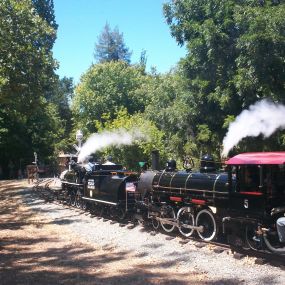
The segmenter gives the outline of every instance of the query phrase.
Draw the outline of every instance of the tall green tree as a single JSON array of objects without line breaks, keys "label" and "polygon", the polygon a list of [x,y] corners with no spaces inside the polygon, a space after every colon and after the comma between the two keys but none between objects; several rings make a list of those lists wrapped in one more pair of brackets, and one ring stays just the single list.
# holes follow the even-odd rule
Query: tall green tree
[{"label": "tall green tree", "polygon": [[[228,0],[183,0],[179,1],[172,1],[164,5],[164,13],[172,34],[180,45],[186,44],[189,53],[180,63],[188,80],[189,95],[186,101],[194,112],[190,116],[196,138],[203,142],[204,146],[211,145],[214,141],[221,143],[226,130],[221,127],[227,125],[230,118],[234,118],[242,109],[247,107],[261,98],[271,98],[276,101],[283,102],[285,90],[285,37],[284,30],[285,20],[283,16],[285,12],[285,3],[280,1]],[[214,143],[214,149],[218,152],[220,147]]]},{"label": "tall green tree", "polygon": [[98,38],[98,42],[95,45],[95,51],[94,55],[96,60],[100,63],[114,61],[118,61],[120,60],[125,62],[130,63],[131,53],[126,45],[124,41],[123,34],[119,32],[119,30],[117,27],[112,30],[107,22]]},{"label": "tall green tree", "polygon": [[147,104],[147,88],[145,88],[148,78],[142,72],[141,67],[131,66],[122,61],[116,62],[108,62],[92,65],[86,73],[81,77],[81,81],[75,89],[75,95],[73,101],[73,109],[76,123],[78,122],[80,128],[86,129],[92,132],[96,132],[96,121],[104,122],[106,118],[115,119],[117,110],[118,111],[125,108],[129,114],[133,114],[137,112],[142,112]]},{"label": "tall green tree", "polygon": [[100,157],[105,157],[108,155],[112,155],[118,163],[119,162],[129,169],[135,170],[139,170],[139,166],[138,162],[141,161],[150,162],[150,152],[157,149],[160,153],[160,159],[163,165],[166,159],[166,154],[164,140],[164,132],[157,127],[154,122],[147,119],[144,115],[145,114],[137,113],[131,116],[124,107],[116,113],[115,119],[110,118],[101,123],[99,121],[97,125],[99,133],[106,130],[110,131],[125,130],[128,132],[134,131],[141,134],[141,139],[136,139],[132,145],[117,147],[109,147],[100,151]]},{"label": "tall green tree", "polygon": [[0,5],[0,83],[0,160],[3,167],[7,166],[10,159],[16,166],[21,159],[27,163],[32,160],[34,150],[40,153],[41,158],[51,155],[53,150],[53,145],[57,137],[57,133],[61,132],[58,113],[56,107],[51,103],[46,100],[46,94],[50,93],[57,79],[54,71],[57,65],[52,55],[52,40],[56,32],[54,28],[47,20],[42,17],[42,13],[38,14],[37,10],[31,0],[2,0]]},{"label": "tall green tree", "polygon": [[55,85],[52,93],[49,99],[50,103],[54,104],[57,110],[61,125],[62,131],[59,142],[56,145],[56,152],[61,151],[67,151],[74,141],[74,137],[71,138],[71,134],[73,126],[73,118],[71,108],[71,104],[74,94],[74,87],[73,78],[64,77],[59,79]]},{"label": "tall green tree", "polygon": [[45,45],[51,49],[52,49],[56,39],[56,33],[58,26],[55,19],[54,6],[54,1],[52,0],[32,0],[33,5],[36,9],[36,13],[45,21],[46,21],[49,26],[55,31],[52,33],[47,34],[46,37]]}]

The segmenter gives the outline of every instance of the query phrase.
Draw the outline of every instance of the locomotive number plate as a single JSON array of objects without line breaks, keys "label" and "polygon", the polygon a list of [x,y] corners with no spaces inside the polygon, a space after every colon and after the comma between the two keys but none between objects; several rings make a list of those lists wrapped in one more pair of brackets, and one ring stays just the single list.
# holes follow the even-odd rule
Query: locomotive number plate
[{"label": "locomotive number plate", "polygon": [[88,181],[88,189],[95,189],[95,186],[94,181],[95,180],[91,179],[89,180]]}]

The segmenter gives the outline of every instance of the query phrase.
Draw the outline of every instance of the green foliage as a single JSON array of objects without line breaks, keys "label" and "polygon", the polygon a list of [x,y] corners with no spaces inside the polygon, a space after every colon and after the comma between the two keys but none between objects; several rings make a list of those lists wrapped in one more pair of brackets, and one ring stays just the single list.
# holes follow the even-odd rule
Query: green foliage
[{"label": "green foliage", "polygon": [[97,44],[95,46],[95,51],[94,55],[96,60],[100,63],[114,61],[124,61],[129,64],[130,62],[131,53],[124,43],[123,34],[119,32],[119,30],[117,27],[112,31],[108,23],[106,23],[102,32],[99,36]]},{"label": "green foliage", "polygon": [[87,72],[81,77],[81,81],[76,88],[73,103],[73,108],[75,120],[79,124],[76,127],[92,133],[96,131],[96,126],[95,121],[99,121],[103,123],[106,119],[103,114],[108,114],[113,120],[116,116],[116,112],[125,107],[130,115],[143,110],[147,102],[146,93],[144,87],[147,81],[147,77],[143,75],[140,68],[136,67],[130,66],[124,62],[120,61],[118,62],[108,62],[91,66]]},{"label": "green foliage", "polygon": [[[228,125],[230,118],[234,118],[244,109],[261,98],[270,98],[277,102],[284,102],[285,86],[285,37],[284,29],[285,21],[285,3],[278,4],[272,1],[230,0],[183,0],[179,1],[172,1],[164,5],[164,13],[172,34],[180,45],[187,44],[188,54],[180,63],[185,75],[188,79],[188,85],[189,95],[186,101],[192,110],[190,114],[194,135],[204,149],[207,143],[212,145],[211,152],[219,153],[221,142],[226,130],[223,126]],[[273,139],[267,143],[274,145]]]},{"label": "green foliage", "polygon": [[120,147],[121,148],[111,147],[102,151],[101,154],[104,158],[105,157],[110,154],[114,157],[116,161],[121,163],[129,169],[138,170],[139,168],[138,161],[149,161],[151,151],[155,149],[160,151],[161,161],[165,161],[166,157],[165,149],[163,141],[164,137],[164,133],[157,128],[154,123],[148,120],[141,114],[129,115],[126,109],[122,109],[116,113],[116,119],[110,119],[102,123],[97,121],[98,133],[106,130],[115,131],[121,129],[131,132],[139,133],[142,135],[141,139],[137,139],[133,145]]},{"label": "green foliage", "polygon": [[56,106],[59,118],[62,131],[59,137],[58,141],[55,146],[55,152],[62,151],[70,151],[70,146],[73,144],[75,136],[71,137],[70,135],[72,131],[73,125],[73,118],[71,109],[70,105],[74,94],[74,90],[73,79],[65,77],[59,80],[56,85],[55,83],[54,89],[50,96],[49,101],[55,106]]},{"label": "green foliage", "polygon": [[[0,84],[0,131],[1,135],[0,140],[0,159],[3,167],[7,166],[9,160],[14,161],[14,165],[19,168],[19,160],[24,161],[24,163],[30,163],[33,158],[33,152],[38,150],[41,161],[51,155],[53,151],[53,147],[54,143],[61,131],[59,119],[56,108],[53,103],[47,101],[48,94],[52,92],[57,79],[54,72],[57,65],[53,58],[51,49],[56,33],[54,20],[53,24],[43,17],[45,9],[52,8],[47,13],[53,14],[52,1],[35,1],[25,0],[21,1],[13,0],[3,0],[0,4]],[[36,6],[32,6],[34,2]]]},{"label": "green foliage", "polygon": [[159,129],[163,130],[166,134],[165,148],[167,152],[171,153],[172,158],[176,159],[184,155],[183,146],[193,131],[190,124],[189,126],[188,116],[192,109],[185,101],[188,95],[186,88],[185,81],[181,75],[177,72],[169,73],[170,74],[152,76],[146,88],[147,96],[149,98],[149,102],[145,110],[145,117],[154,122]]},{"label": "green foliage", "polygon": [[45,46],[50,48],[51,50],[56,40],[56,31],[58,27],[58,26],[55,20],[54,7],[54,1],[52,0],[32,0],[33,5],[36,9],[36,13],[45,21],[46,21],[49,26],[53,28],[54,32],[46,35]]},{"label": "green foliage", "polygon": [[243,100],[245,106],[261,98],[268,97],[280,102],[285,102],[284,94],[285,88],[285,70],[284,66],[285,54],[285,20],[284,16],[285,10],[285,4],[282,5],[261,7],[250,7],[246,9],[239,7],[235,15],[235,20],[239,29],[241,34],[237,41],[237,46],[239,53],[236,60],[237,68],[236,76],[234,78],[238,94]]}]

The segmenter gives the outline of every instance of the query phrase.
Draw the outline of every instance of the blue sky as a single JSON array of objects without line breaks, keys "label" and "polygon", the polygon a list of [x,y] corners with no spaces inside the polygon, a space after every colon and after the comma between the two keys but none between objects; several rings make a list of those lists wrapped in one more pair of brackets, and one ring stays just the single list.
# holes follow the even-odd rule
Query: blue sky
[{"label": "blue sky", "polygon": [[65,76],[74,78],[75,83],[78,83],[81,76],[95,60],[93,55],[95,44],[107,21],[112,29],[117,26],[122,34],[123,33],[125,43],[133,53],[131,59],[132,63],[139,62],[141,52],[144,48],[147,53],[147,71],[152,66],[156,67],[158,72],[163,73],[169,71],[171,67],[175,66],[181,57],[185,57],[186,49],[178,46],[174,38],[171,37],[169,27],[166,23],[162,11],[162,4],[168,1],[162,0],[54,0],[56,20],[59,26],[56,40],[53,51],[55,57],[59,62],[60,66],[57,72],[61,77]]}]

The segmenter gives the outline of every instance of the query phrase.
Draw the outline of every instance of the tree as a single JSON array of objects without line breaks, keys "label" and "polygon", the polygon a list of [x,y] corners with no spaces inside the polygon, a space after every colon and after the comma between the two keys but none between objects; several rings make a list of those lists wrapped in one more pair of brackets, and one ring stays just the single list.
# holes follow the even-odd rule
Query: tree
[{"label": "tree", "polygon": [[137,112],[142,112],[147,102],[147,88],[145,88],[148,77],[144,75],[139,67],[131,66],[124,62],[120,61],[118,62],[108,62],[92,65],[86,73],[81,77],[81,81],[75,89],[75,95],[73,101],[73,108],[75,120],[79,124],[79,127],[94,133],[96,130],[96,121],[104,122],[106,118],[115,120],[116,112],[123,108],[131,115]]},{"label": "tree", "polygon": [[129,50],[126,46],[124,42],[123,35],[124,34],[120,33],[117,27],[113,30],[112,31],[108,23],[107,22],[101,34],[99,35],[97,44],[95,46],[95,51],[94,55],[96,60],[100,63],[114,61],[120,61],[118,60],[124,61],[128,63],[130,63],[131,52]]},{"label": "tree", "polygon": [[26,163],[32,160],[34,151],[40,152],[41,158],[45,158],[51,155],[53,151],[53,145],[61,131],[59,119],[55,106],[46,100],[46,95],[51,92],[57,78],[54,72],[57,65],[52,56],[52,43],[49,39],[53,38],[56,32],[52,26],[38,14],[31,1],[27,0],[20,1],[14,0],[3,0],[0,4],[0,33],[1,37],[0,48],[0,132],[0,159],[3,167],[7,166],[9,160],[14,161],[15,166],[21,159]]},{"label": "tree", "polygon": [[52,49],[56,39],[56,33],[58,26],[55,19],[54,8],[54,1],[52,0],[32,0],[33,5],[35,8],[37,13],[43,20],[47,22],[48,25],[52,28],[54,32],[47,35],[46,34],[46,38],[45,45]]},{"label": "tree", "polygon": [[283,16],[285,12],[285,4],[274,1],[262,1],[242,0],[238,1],[228,0],[183,0],[179,1],[172,1],[164,5],[164,13],[172,34],[180,45],[187,44],[188,54],[180,63],[188,80],[189,95],[186,101],[194,112],[190,115],[195,135],[206,146],[215,142],[213,151],[219,152],[219,147],[226,130],[222,128],[229,117],[238,115],[242,110],[261,98],[271,98],[275,101],[284,102],[285,80],[285,37],[284,30],[285,20]]},{"label": "tree", "polygon": [[122,164],[129,169],[139,170],[138,162],[141,161],[150,162],[150,153],[154,150],[158,150],[160,154],[160,161],[165,162],[167,157],[166,155],[164,141],[164,132],[158,129],[152,121],[146,119],[144,115],[140,113],[130,115],[124,107],[116,113],[115,119],[107,119],[104,123],[98,122],[97,126],[99,133],[106,130],[110,131],[123,130],[130,132],[134,130],[140,133],[144,138],[136,140],[132,145],[120,147],[109,147],[101,151],[100,155],[104,157],[111,154],[118,161]]},{"label": "tree", "polygon": [[74,94],[74,90],[73,79],[65,77],[58,80],[54,87],[54,89],[49,99],[50,103],[54,104],[57,110],[61,125],[61,127],[63,130],[58,143],[56,143],[56,151],[67,151],[69,146],[74,140],[74,136],[71,138],[72,129],[73,125],[73,120],[71,108],[71,104]]}]

